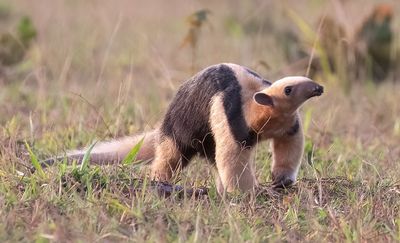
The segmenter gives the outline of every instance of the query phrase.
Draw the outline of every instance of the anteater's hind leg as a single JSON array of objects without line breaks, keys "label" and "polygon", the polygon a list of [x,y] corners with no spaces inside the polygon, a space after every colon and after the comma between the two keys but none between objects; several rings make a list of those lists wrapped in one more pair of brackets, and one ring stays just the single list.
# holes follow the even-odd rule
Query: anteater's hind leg
[{"label": "anteater's hind leg", "polygon": [[254,172],[254,166],[250,159],[252,154],[251,149],[246,147],[235,140],[231,132],[223,106],[221,98],[217,96],[214,98],[211,109],[210,122],[216,145],[216,154],[215,158],[218,175],[216,179],[218,192],[222,195],[224,191],[231,192],[239,188],[242,191],[248,191],[252,189],[256,186],[256,180]]},{"label": "anteater's hind leg", "polygon": [[[230,192],[234,191],[238,189],[242,191],[248,191],[252,190],[256,186],[256,182],[254,170],[252,163],[250,162],[251,152],[249,149],[242,149],[239,147],[228,146],[224,145],[222,151],[217,148],[216,157],[216,163],[218,172],[217,183],[217,188],[219,193],[221,194],[225,191]],[[227,149],[230,151],[223,151]]]},{"label": "anteater's hind leg", "polygon": [[151,175],[152,179],[160,181],[170,181],[172,177],[175,173],[180,171],[182,167],[182,157],[181,153],[177,147],[175,142],[169,137],[164,136],[160,139],[160,143],[156,145],[155,159],[152,163],[151,168]]}]

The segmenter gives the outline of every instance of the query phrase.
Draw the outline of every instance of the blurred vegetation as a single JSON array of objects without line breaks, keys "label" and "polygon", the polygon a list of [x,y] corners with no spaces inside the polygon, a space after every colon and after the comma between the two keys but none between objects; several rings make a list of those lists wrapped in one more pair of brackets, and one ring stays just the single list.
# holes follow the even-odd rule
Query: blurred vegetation
[{"label": "blurred vegetation", "polygon": [[12,33],[4,33],[0,35],[0,64],[5,66],[9,66],[14,65],[22,61],[28,48],[29,48],[37,33],[35,28],[30,18],[24,15],[19,21],[15,31]]},{"label": "blurred vegetation", "polygon": [[393,16],[393,6],[386,4],[379,4],[375,6],[370,14],[363,16],[363,20],[360,26],[351,26],[347,32],[342,20],[325,14],[318,21],[318,26],[314,28],[306,23],[297,13],[290,11],[289,14],[294,22],[299,28],[304,37],[303,40],[308,44],[314,43],[313,50],[315,50],[315,55],[309,55],[306,59],[310,60],[307,64],[311,69],[310,76],[318,75],[330,79],[337,77],[343,81],[339,82],[348,90],[350,85],[356,80],[363,82],[371,80],[377,83],[386,79],[388,75],[397,72],[398,66],[399,47],[394,45],[393,41],[395,34],[391,24]]},{"label": "blurred vegetation", "polygon": [[187,21],[189,28],[187,33],[182,42],[181,47],[181,48],[186,46],[189,45],[192,51],[192,71],[195,72],[196,67],[195,62],[197,53],[198,43],[199,40],[202,27],[207,23],[208,23],[208,16],[210,15],[211,11],[207,9],[203,9],[195,12],[189,16],[187,17]]},{"label": "blurred vegetation", "polygon": [[400,60],[396,60],[399,56],[399,50],[393,48],[394,32],[392,28],[393,10],[392,6],[385,4],[379,4],[381,5],[376,5],[371,14],[365,18],[363,23],[360,28],[358,34],[357,32],[356,40],[359,46],[362,46],[361,55],[359,58],[366,62],[364,68],[367,70],[371,70],[373,79],[379,81],[380,81],[386,78],[391,70],[400,68],[396,64]]},{"label": "blurred vegetation", "polygon": [[[175,0],[150,2],[126,0],[116,1],[96,1],[0,0],[0,38],[1,42],[0,55],[13,61],[2,62],[0,88],[0,233],[1,242],[34,241],[43,242],[62,241],[155,241],[160,242],[181,241],[262,242],[266,241],[395,242],[400,240],[400,152],[399,59],[400,3],[393,0],[383,5],[378,1],[313,0],[306,3],[293,0],[281,1],[181,1]],[[180,177],[179,185],[188,188],[206,186],[209,190],[208,197],[198,199],[173,196],[165,198],[141,185],[136,185],[135,177],[146,178],[146,166],[131,166],[131,160],[119,166],[98,167],[85,163],[83,167],[61,163],[51,168],[33,173],[29,170],[41,159],[61,154],[67,150],[90,145],[93,141],[133,134],[156,127],[170,101],[181,83],[202,68],[220,62],[233,62],[250,67],[271,81],[289,75],[309,75],[325,86],[326,93],[317,99],[309,101],[302,109],[306,146],[298,184],[287,191],[275,192],[269,190],[271,155],[268,143],[259,144],[255,153],[256,173],[262,186],[256,199],[236,194],[223,200],[217,196],[213,178],[213,169],[201,161],[195,161]]]}]

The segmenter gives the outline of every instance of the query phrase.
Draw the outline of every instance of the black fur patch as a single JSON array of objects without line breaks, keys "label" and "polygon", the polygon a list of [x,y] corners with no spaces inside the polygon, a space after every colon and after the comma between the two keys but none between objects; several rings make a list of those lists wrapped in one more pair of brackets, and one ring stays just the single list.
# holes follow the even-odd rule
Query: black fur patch
[{"label": "black fur patch", "polygon": [[250,130],[244,118],[242,108],[241,91],[241,87],[235,76],[233,76],[234,80],[229,82],[229,86],[227,84],[223,91],[224,96],[223,97],[223,104],[229,125],[232,133],[236,141],[243,143],[246,146],[252,146],[255,141],[255,136],[250,136],[249,132]]},{"label": "black fur patch", "polygon": [[256,77],[260,79],[263,79],[259,74],[252,70],[247,68],[245,68],[247,72]]},{"label": "black fur patch", "polygon": [[247,72],[256,77],[260,79],[261,81],[262,79],[263,84],[270,86],[272,83],[269,81],[262,78],[259,74],[252,70],[248,68],[246,68],[244,67]]},{"label": "black fur patch", "polygon": [[183,156],[186,160],[190,160],[196,153],[206,157],[211,161],[215,161],[215,141],[209,124],[211,99],[219,92],[223,92],[223,104],[228,120],[231,131],[235,139],[239,142],[243,142],[248,146],[254,145],[256,135],[251,133],[245,121],[242,110],[241,91],[240,85],[232,69],[225,65],[217,65],[208,68],[193,77],[182,85],[171,103],[164,118],[161,128],[163,134],[172,138],[176,143]]},{"label": "black fur patch", "polygon": [[295,124],[287,131],[287,135],[292,136],[296,134],[299,130],[300,126],[299,121],[300,120],[296,119]]},{"label": "black fur patch", "polygon": [[273,84],[269,81],[264,79],[262,80],[263,84],[264,84],[268,86],[272,85]]}]

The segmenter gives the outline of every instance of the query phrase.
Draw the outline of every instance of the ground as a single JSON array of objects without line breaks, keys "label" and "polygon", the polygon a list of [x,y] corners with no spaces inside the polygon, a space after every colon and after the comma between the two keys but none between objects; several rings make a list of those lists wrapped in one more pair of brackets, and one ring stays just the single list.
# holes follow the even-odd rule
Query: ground
[{"label": "ground", "polygon": [[[155,241],[159,242],[182,241],[200,242],[321,241],[375,242],[400,241],[400,109],[398,93],[400,81],[391,76],[378,85],[369,79],[353,79],[331,74],[318,73],[313,79],[325,86],[325,95],[308,101],[301,109],[306,139],[306,146],[298,182],[293,188],[277,192],[269,189],[271,156],[268,143],[259,144],[256,155],[257,175],[261,185],[256,197],[245,195],[231,195],[223,200],[217,196],[210,166],[198,159],[182,174],[177,184],[186,187],[208,187],[208,195],[197,197],[174,194],[164,198],[145,179],[146,170],[144,165],[127,165],[83,168],[61,164],[42,172],[32,173],[29,168],[38,160],[59,154],[67,150],[90,145],[93,141],[133,134],[156,127],[172,97],[181,83],[202,68],[219,62],[232,62],[250,67],[272,82],[283,75],[305,75],[306,69],[281,74],[288,63],[278,37],[286,29],[295,30],[301,38],[304,33],[296,29],[297,24],[287,15],[288,8],[316,31],[320,16],[334,8],[331,4],[345,4],[348,27],[354,30],[377,1],[309,1],[305,5],[292,0],[280,3],[271,1],[158,1],[146,3],[128,0],[114,1],[44,1],[16,0],[0,2],[0,17],[8,13],[0,25],[2,32],[11,32],[21,16],[28,15],[37,29],[37,36],[21,63],[0,69],[0,241],[66,241]],[[209,9],[207,20],[196,34],[196,43],[184,41],[190,26],[186,20],[187,16],[201,9]],[[399,30],[398,2],[391,1],[395,10],[394,29]],[[144,178],[140,183],[134,178]]]}]

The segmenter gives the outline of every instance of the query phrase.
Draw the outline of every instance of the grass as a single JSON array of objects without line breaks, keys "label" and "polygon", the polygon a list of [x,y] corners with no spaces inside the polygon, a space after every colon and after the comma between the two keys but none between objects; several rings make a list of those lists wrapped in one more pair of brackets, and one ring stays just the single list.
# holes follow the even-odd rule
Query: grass
[{"label": "grass", "polygon": [[[1,23],[1,30],[8,30],[21,15],[29,15],[37,28],[38,37],[22,64],[1,71],[7,75],[0,82],[0,241],[74,242],[117,241],[246,242],[277,241],[400,242],[400,109],[398,94],[400,83],[392,78],[379,85],[358,80],[345,80],[353,83],[348,90],[343,89],[341,81],[332,73],[328,79],[315,78],[326,87],[326,94],[307,103],[302,109],[306,138],[306,147],[297,185],[285,191],[277,192],[269,190],[271,156],[267,143],[259,145],[256,156],[257,174],[261,185],[256,198],[234,194],[224,200],[217,196],[211,168],[197,159],[182,175],[178,184],[186,188],[209,188],[208,195],[195,198],[178,192],[164,198],[147,179],[145,166],[130,165],[131,160],[118,166],[98,167],[88,164],[83,169],[78,165],[67,165],[63,162],[42,172],[31,173],[30,169],[38,160],[64,153],[68,149],[87,146],[95,141],[132,134],[155,127],[180,83],[192,75],[192,54],[190,49],[178,48],[187,32],[186,16],[200,9],[210,9],[209,26],[202,29],[196,48],[196,70],[220,62],[235,62],[251,67],[267,78],[275,80],[280,69],[287,64],[278,39],[274,37],[278,29],[293,28],[293,22],[283,14],[289,6],[311,26],[330,5],[324,1],[312,1],[306,6],[297,2],[257,4],[241,1],[232,6],[231,1],[203,2],[158,1],[157,5],[125,0],[116,2],[42,1],[0,1],[11,17]],[[375,1],[351,1],[346,8],[351,23],[361,22],[360,5],[372,7]],[[285,75],[305,74],[306,69]],[[397,17],[394,24],[398,32],[399,21]],[[400,6],[392,1],[397,10]]]}]

